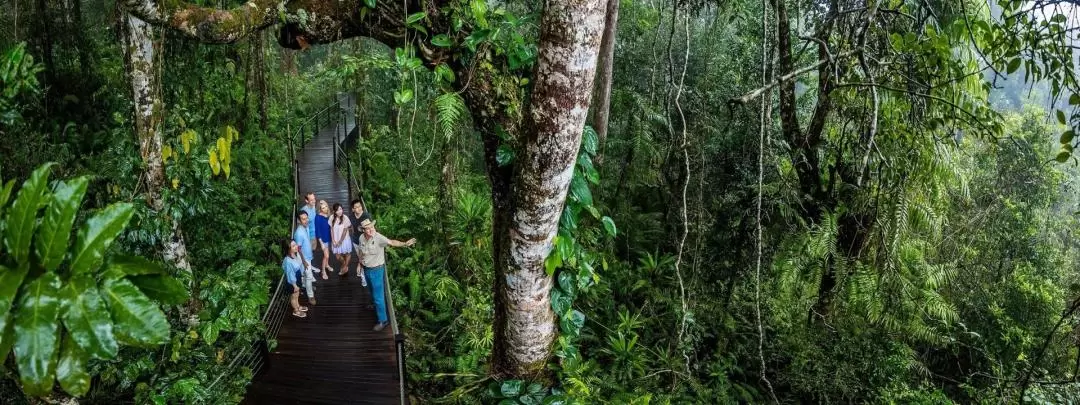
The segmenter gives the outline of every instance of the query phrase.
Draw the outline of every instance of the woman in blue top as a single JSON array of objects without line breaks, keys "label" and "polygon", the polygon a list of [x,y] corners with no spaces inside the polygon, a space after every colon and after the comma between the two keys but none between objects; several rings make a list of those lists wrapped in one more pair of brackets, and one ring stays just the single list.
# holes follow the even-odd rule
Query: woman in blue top
[{"label": "woman in blue top", "polygon": [[318,249],[322,252],[322,263],[321,267],[322,279],[328,279],[327,270],[329,267],[329,263],[331,240],[331,231],[329,222],[330,210],[327,201],[323,200],[318,203],[318,215],[315,216],[315,233],[319,245]]},{"label": "woman in blue top", "polygon": [[285,256],[282,263],[283,272],[288,286],[285,288],[291,288],[291,294],[290,303],[293,309],[292,315],[304,319],[307,315],[308,308],[299,305],[299,301],[300,289],[297,281],[302,279],[302,272],[304,268],[303,262],[299,256],[299,247],[295,241],[289,240],[283,245]]}]

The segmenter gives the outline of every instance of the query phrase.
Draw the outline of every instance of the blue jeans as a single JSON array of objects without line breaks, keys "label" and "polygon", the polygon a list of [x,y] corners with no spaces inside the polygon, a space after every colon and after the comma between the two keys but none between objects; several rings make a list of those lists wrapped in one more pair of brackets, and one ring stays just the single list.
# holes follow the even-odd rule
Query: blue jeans
[{"label": "blue jeans", "polygon": [[379,323],[388,323],[384,286],[385,270],[385,264],[371,268],[363,267],[368,280],[368,284],[373,300],[377,317]]}]

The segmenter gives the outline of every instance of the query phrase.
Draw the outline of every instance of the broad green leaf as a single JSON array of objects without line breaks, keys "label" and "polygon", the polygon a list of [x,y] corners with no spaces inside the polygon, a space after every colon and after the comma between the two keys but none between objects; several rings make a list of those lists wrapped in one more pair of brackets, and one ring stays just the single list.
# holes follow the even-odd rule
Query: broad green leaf
[{"label": "broad green leaf", "polygon": [[572,337],[575,337],[579,335],[585,321],[585,315],[579,311],[575,310],[571,310],[571,312],[565,316],[560,316],[560,327],[562,332]]},{"label": "broad green leaf", "polygon": [[97,359],[110,359],[116,356],[118,350],[118,346],[113,330],[113,323],[97,287],[90,276],[74,276],[62,290],[63,306],[62,317],[64,325],[72,339],[89,355]]},{"label": "broad green leaf", "polygon": [[502,382],[500,389],[500,393],[501,393],[503,397],[512,398],[519,396],[522,392],[523,385],[523,381],[519,380],[507,380]]},{"label": "broad green leaf", "polygon": [[138,287],[146,296],[165,305],[176,305],[181,304],[187,301],[189,297],[188,289],[181,282],[170,276],[162,274],[153,274],[149,275],[129,276],[128,280]]},{"label": "broad green leaf", "polygon": [[419,12],[411,14],[406,18],[406,24],[413,24],[418,22],[426,17],[426,12]]},{"label": "broad green leaf", "polygon": [[107,266],[112,270],[117,270],[119,274],[128,275],[166,274],[166,269],[160,264],[138,256],[122,255],[116,255],[111,257]]},{"label": "broad green leaf", "polygon": [[110,279],[105,281],[102,291],[114,323],[114,331],[118,340],[126,344],[145,346],[167,343],[170,331],[169,325],[160,308],[156,305],[133,284],[125,279]]},{"label": "broad green leaf", "polygon": [[1065,114],[1062,110],[1058,110],[1057,109],[1056,114],[1057,119],[1060,124],[1065,124],[1066,122],[1066,118]]},{"label": "broad green leaf", "polygon": [[615,224],[613,220],[608,216],[604,216],[601,220],[605,229],[609,235],[613,237],[617,235],[617,229]]},{"label": "broad green leaf", "polygon": [[532,383],[527,387],[527,392],[530,394],[538,394],[542,392],[543,391],[543,387],[541,384],[537,383]]},{"label": "broad green leaf", "polygon": [[587,181],[581,176],[574,176],[571,181],[570,188],[570,194],[573,199],[584,205],[593,205],[593,199]]},{"label": "broad green leaf", "polygon": [[15,343],[14,350],[20,377],[24,392],[33,396],[43,396],[51,392],[55,375],[59,341],[58,341],[60,302],[59,298],[60,278],[52,272],[43,274],[32,282],[26,285],[21,294],[18,311],[15,317]]},{"label": "broad green leaf", "polygon": [[582,146],[586,152],[590,155],[596,155],[598,148],[598,135],[592,127],[588,125],[584,127],[582,141]]},{"label": "broad green leaf", "polygon": [[473,17],[477,23],[480,28],[487,28],[488,24],[486,18],[486,13],[487,9],[485,0],[470,0],[470,7]]},{"label": "broad green leaf", "polygon": [[87,392],[90,386],[90,376],[86,369],[88,360],[87,355],[70,337],[64,340],[62,350],[56,373],[56,377],[62,388],[68,393],[75,396],[82,396]]},{"label": "broad green leaf", "polygon": [[9,322],[3,329],[0,329],[0,359],[7,359],[10,352],[14,344],[15,339],[13,322]]},{"label": "broad green leaf", "polygon": [[1006,71],[1007,74],[1010,74],[1016,71],[1019,67],[1022,61],[1018,58],[1014,58],[1008,63]]},{"label": "broad green leaf", "polygon": [[575,277],[570,271],[564,271],[559,274],[558,279],[559,288],[564,292],[570,297],[573,298],[576,294],[577,289],[576,288]]},{"label": "broad green leaf", "polygon": [[[29,269],[28,267],[20,267],[13,269],[0,265],[0,331],[3,331],[11,324],[10,321],[14,315],[10,310],[18,292]],[[6,346],[10,348],[12,342],[5,342],[0,338],[0,346]],[[6,358],[6,352],[0,354],[0,359]]]},{"label": "broad green leaf", "polygon": [[451,47],[452,43],[448,35],[444,34],[439,34],[432,37],[431,42],[434,45],[440,47]]},{"label": "broad green leaf", "polygon": [[201,335],[203,339],[208,345],[212,345],[217,339],[220,333],[220,329],[216,322],[205,322],[201,329]]},{"label": "broad green leaf", "polygon": [[437,65],[435,70],[436,74],[445,81],[449,83],[452,83],[456,81],[456,76],[452,69],[451,69],[444,63]]},{"label": "broad green leaf", "polygon": [[48,174],[54,163],[49,163],[37,168],[23,184],[7,216],[5,228],[5,241],[9,253],[20,266],[28,266],[29,250],[32,238],[37,224],[36,217],[37,211],[40,206],[47,187]]},{"label": "broad green leaf", "polygon": [[557,268],[562,265],[562,257],[558,253],[558,252],[553,250],[545,260],[545,269],[547,275],[552,275]]},{"label": "broad green leaf", "polygon": [[1071,155],[1071,153],[1067,151],[1062,151],[1058,153],[1058,155],[1054,159],[1058,162],[1063,163],[1067,161]]},{"label": "broad green leaf", "polygon": [[1069,104],[1072,105],[1080,105],[1080,94],[1076,93],[1074,93],[1070,95],[1069,100]]},{"label": "broad green leaf", "polygon": [[376,0],[364,0],[365,6],[368,8],[374,9],[376,6]]},{"label": "broad green leaf", "polygon": [[76,215],[88,185],[88,180],[85,176],[68,181],[59,182],[54,192],[38,233],[35,246],[42,265],[48,271],[53,271],[59,267],[68,249],[71,232]]},{"label": "broad green leaf", "polygon": [[117,203],[109,206],[91,218],[81,227],[71,265],[72,274],[84,274],[97,269],[101,264],[105,252],[117,235],[124,230],[125,226],[132,216],[134,210],[130,203]]},{"label": "broad green leaf", "polygon": [[10,198],[15,182],[14,180],[10,180],[3,184],[3,186],[0,190],[0,213],[2,213],[8,202]]},{"label": "broad green leaf", "polygon": [[558,315],[566,314],[572,304],[571,299],[559,289],[552,289],[551,294],[552,310]]}]

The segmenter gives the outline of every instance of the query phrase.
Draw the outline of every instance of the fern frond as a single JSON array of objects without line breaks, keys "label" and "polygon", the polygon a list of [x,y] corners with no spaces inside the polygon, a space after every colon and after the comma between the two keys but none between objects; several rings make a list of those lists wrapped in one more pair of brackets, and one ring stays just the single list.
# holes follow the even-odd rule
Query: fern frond
[{"label": "fern frond", "polygon": [[437,120],[440,128],[444,136],[449,140],[452,136],[457,126],[461,124],[462,118],[465,114],[466,109],[463,98],[455,92],[447,92],[436,97],[434,101],[437,113]]}]

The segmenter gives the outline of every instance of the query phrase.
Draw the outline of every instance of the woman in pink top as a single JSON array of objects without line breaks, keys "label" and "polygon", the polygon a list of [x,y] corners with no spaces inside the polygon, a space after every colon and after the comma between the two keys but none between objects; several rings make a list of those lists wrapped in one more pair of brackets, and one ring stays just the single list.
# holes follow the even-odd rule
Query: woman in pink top
[{"label": "woman in pink top", "polygon": [[342,267],[341,271],[347,271],[351,258],[353,247],[350,236],[351,221],[344,213],[342,205],[335,203],[333,210],[334,213],[331,219],[332,249]]}]

